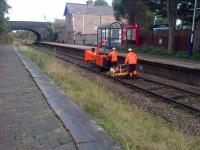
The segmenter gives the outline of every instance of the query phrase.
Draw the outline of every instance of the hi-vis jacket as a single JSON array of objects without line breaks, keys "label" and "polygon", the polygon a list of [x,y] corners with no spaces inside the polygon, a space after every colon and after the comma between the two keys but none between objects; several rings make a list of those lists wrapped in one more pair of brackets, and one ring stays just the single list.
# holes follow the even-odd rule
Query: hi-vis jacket
[{"label": "hi-vis jacket", "polygon": [[126,55],[125,62],[126,65],[133,64],[137,64],[137,54],[133,52],[130,52]]},{"label": "hi-vis jacket", "polygon": [[110,52],[109,51],[108,57],[110,57],[112,62],[117,62],[118,60],[117,56],[117,52],[114,50]]}]

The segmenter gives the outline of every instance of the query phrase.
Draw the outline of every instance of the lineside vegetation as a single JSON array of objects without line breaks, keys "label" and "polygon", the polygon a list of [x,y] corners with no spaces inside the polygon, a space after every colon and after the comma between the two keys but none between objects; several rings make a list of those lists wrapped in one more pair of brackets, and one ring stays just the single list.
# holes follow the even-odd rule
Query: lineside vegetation
[{"label": "lineside vegetation", "polygon": [[156,150],[154,149],[163,150],[195,150],[199,149],[200,145],[200,137],[195,137],[185,134],[181,131],[179,129],[171,128],[162,118],[156,117],[149,113],[143,111],[129,104],[122,99],[120,99],[114,95],[111,91],[107,90],[106,88],[99,85],[95,84],[85,77],[81,76],[79,73],[74,71],[76,69],[72,66],[66,68],[62,62],[57,60],[52,56],[46,54],[23,46],[19,46],[20,52],[22,53],[47,74],[64,92],[72,98],[74,102],[80,106],[83,109],[101,126],[115,139],[121,144],[123,145],[126,150]]},{"label": "lineside vegetation", "polygon": [[12,42],[12,39],[9,34],[8,36],[7,33],[9,30],[8,19],[10,18],[7,18],[6,19],[5,14],[8,14],[8,9],[9,11],[10,7],[7,3],[7,0],[0,0],[0,43],[8,43]]}]

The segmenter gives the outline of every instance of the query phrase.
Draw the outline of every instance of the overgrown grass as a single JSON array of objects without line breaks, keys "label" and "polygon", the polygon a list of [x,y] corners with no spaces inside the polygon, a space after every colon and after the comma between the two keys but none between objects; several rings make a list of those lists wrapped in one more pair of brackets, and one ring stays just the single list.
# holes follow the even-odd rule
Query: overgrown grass
[{"label": "overgrown grass", "polygon": [[61,89],[65,91],[74,101],[76,103],[92,116],[93,119],[100,125],[128,150],[168,150],[198,150],[200,147],[200,138],[187,135],[183,133],[178,129],[170,128],[165,121],[161,118],[155,117],[148,113],[141,110],[136,107],[130,105],[117,97],[110,91],[103,87],[93,83],[86,78],[79,75],[75,70],[75,68],[71,67],[66,68],[64,65],[52,57],[43,53],[22,47],[20,47],[22,53],[30,59],[37,65],[45,72],[46,72],[55,83],[59,85]]}]

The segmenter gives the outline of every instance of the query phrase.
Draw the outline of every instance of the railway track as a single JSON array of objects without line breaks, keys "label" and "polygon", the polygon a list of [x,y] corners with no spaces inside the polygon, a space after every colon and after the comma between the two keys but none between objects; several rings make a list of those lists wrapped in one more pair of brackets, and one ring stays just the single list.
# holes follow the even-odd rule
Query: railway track
[{"label": "railway track", "polygon": [[105,73],[101,72],[93,65],[89,63],[83,61],[82,57],[78,56],[74,54],[68,54],[61,51],[48,48],[42,48],[37,46],[29,45],[28,46],[39,50],[44,52],[51,53],[53,52],[56,57],[65,61],[67,61],[76,65],[102,75],[106,77],[116,81],[119,83],[129,87],[130,88],[140,90],[146,93],[166,101],[166,102],[171,103],[171,102],[178,105],[185,107],[199,114],[200,112],[200,93],[199,93],[195,91],[189,91],[183,88],[178,88],[177,86],[171,85],[168,83],[161,83],[157,81],[148,79],[144,75],[140,76],[135,80],[126,78],[120,78],[122,79],[117,78],[113,78],[106,75]]}]

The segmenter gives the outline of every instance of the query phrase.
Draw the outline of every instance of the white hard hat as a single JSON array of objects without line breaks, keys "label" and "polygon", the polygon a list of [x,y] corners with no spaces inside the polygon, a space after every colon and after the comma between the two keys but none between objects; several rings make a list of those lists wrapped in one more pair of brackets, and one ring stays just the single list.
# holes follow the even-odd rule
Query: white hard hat
[{"label": "white hard hat", "polygon": [[131,47],[130,49],[129,47],[128,51],[132,51]]},{"label": "white hard hat", "polygon": [[114,48],[113,46],[112,50],[116,50],[115,46]]}]

